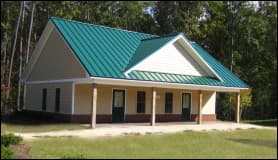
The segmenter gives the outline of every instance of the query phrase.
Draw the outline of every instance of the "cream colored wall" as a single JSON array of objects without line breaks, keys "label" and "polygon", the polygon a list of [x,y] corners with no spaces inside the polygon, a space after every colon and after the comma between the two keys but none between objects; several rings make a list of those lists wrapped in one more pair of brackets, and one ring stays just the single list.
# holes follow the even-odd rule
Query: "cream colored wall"
[{"label": "cream colored wall", "polygon": [[53,80],[57,79],[76,78],[81,78],[86,76],[86,73],[80,64],[76,59],[71,51],[60,36],[58,32],[57,32],[55,28],[50,35],[49,38],[41,52],[42,52],[36,63],[33,68],[29,77],[28,76],[28,80],[32,81],[39,80]]},{"label": "cream colored wall", "polygon": [[[216,96],[216,92],[202,91],[203,95],[203,101],[202,114],[215,114],[215,104]],[[191,114],[197,114],[198,112],[198,103],[199,99],[197,98],[199,98],[198,91],[196,91],[192,93],[193,97],[192,98],[193,104],[194,102],[191,112]]]},{"label": "cream colored wall", "polygon": [[203,76],[207,76],[207,74],[200,66],[192,57],[179,43],[180,42],[177,42],[166,45],[155,53],[151,55],[134,67],[133,70],[149,71],[160,72],[168,73],[181,74],[188,75]]},{"label": "cream colored wall", "polygon": [[[151,104],[152,90],[151,88],[135,87],[119,86],[97,85],[98,90],[97,97],[97,114],[112,114],[112,89],[124,89],[126,92],[126,101],[125,114],[151,114]],[[181,114],[182,110],[181,109],[181,97],[183,92],[190,93],[192,94],[192,101],[191,114],[197,114],[198,100],[198,91],[183,90],[167,89],[157,88],[156,111],[157,114],[165,114],[165,92],[173,92],[173,112],[170,114]],[[74,114],[90,114],[91,110],[91,84],[75,84],[75,99]],[[203,110],[203,114],[215,114],[215,92],[203,92],[203,101],[204,105]],[[146,108],[145,113],[137,113],[137,91],[146,91]]]},{"label": "cream colored wall", "polygon": [[[91,101],[92,89],[92,85],[88,84],[76,84],[75,86],[75,90],[74,109],[74,114],[90,114],[91,112]],[[103,86],[97,85],[97,114],[111,114],[111,102],[112,94],[111,87],[107,86]]]},{"label": "cream colored wall", "polygon": [[47,90],[46,111],[47,112],[55,112],[55,104],[56,88],[60,88],[60,113],[71,114],[72,104],[72,83],[55,83],[57,84],[51,83],[53,84],[27,84],[26,87],[26,103],[25,101],[26,110],[38,111],[42,111],[42,92],[43,88],[46,88]]},{"label": "cream colored wall", "polygon": [[168,89],[157,88],[157,92],[156,107],[156,113],[160,114],[164,114],[165,112],[165,93],[168,92],[173,93],[173,103],[172,114],[181,114],[181,92],[180,90],[176,90]]},{"label": "cream colored wall", "polygon": [[192,93],[192,98],[190,99],[192,99],[191,114],[197,114],[198,104],[199,99],[197,98],[199,98],[198,91],[194,91],[190,92]]},{"label": "cream colored wall", "polygon": [[[125,113],[128,114],[136,114],[137,91],[146,91],[146,113],[149,114],[150,112],[150,89],[148,88],[140,88],[121,86],[120,86],[119,86],[97,85],[97,114],[112,114],[112,89],[121,89],[125,90],[126,94],[126,102]],[[90,84],[76,84],[75,87],[75,99],[74,114],[90,114],[91,110],[91,94],[92,88]]]},{"label": "cream colored wall", "polygon": [[203,103],[202,114],[215,114],[215,106],[216,96],[216,92],[204,92]]}]

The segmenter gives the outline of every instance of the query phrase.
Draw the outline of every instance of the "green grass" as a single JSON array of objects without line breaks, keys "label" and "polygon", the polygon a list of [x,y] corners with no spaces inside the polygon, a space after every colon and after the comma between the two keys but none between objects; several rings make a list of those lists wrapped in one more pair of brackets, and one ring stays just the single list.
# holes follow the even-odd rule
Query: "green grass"
[{"label": "green grass", "polygon": [[62,158],[68,157],[97,158],[277,158],[277,133],[276,129],[251,129],[247,130],[223,131],[190,132],[190,131],[181,133],[157,135],[126,136],[111,138],[111,137],[92,139],[70,137],[56,138],[44,138],[35,140],[23,141],[32,148],[29,153],[35,158]]},{"label": "green grass", "polygon": [[46,132],[51,131],[68,130],[74,130],[83,129],[87,129],[90,127],[82,126],[78,123],[66,123],[48,124],[39,124],[27,125],[17,124],[1,123],[1,133],[7,133],[18,132],[22,133],[33,132]]}]

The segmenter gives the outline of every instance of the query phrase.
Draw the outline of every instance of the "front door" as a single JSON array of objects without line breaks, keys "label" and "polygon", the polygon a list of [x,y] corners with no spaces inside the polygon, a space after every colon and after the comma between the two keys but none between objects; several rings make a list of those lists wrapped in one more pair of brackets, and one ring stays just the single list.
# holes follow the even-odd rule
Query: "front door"
[{"label": "front door", "polygon": [[182,93],[182,120],[185,121],[189,121],[190,119],[191,102],[191,93]]},{"label": "front door", "polygon": [[125,101],[125,90],[113,90],[113,95],[112,112],[112,122],[123,122],[124,120]]}]

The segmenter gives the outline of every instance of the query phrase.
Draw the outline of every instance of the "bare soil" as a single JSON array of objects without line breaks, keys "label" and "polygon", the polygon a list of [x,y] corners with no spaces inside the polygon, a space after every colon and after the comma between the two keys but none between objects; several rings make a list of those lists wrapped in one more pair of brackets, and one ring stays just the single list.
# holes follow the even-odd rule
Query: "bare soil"
[{"label": "bare soil", "polygon": [[29,159],[33,158],[29,155],[30,146],[29,148],[27,145],[23,144],[17,144],[15,145],[10,145],[10,147],[15,154],[16,158],[21,159]]}]

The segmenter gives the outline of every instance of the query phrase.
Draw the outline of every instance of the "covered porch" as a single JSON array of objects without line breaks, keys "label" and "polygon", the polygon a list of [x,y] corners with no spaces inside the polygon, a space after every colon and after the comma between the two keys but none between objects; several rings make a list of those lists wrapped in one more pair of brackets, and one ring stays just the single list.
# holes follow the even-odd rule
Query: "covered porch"
[{"label": "covered porch", "polygon": [[[143,85],[138,83],[131,85],[127,83],[121,84],[114,83],[107,84],[107,81],[103,80],[104,81],[96,81],[92,83],[78,83],[74,84],[73,95],[74,93],[74,108],[72,120],[81,119],[85,117],[89,118],[91,127],[94,128],[102,124],[95,125],[100,122],[112,123],[115,122],[138,122],[155,126],[157,122],[178,122],[187,124],[188,123],[201,124],[207,121],[216,121],[215,106],[216,92],[234,92],[236,97],[235,105],[234,105],[236,113],[235,118],[236,122],[239,123],[239,116],[240,98],[239,89],[231,89],[199,87],[164,84],[152,84],[152,86],[145,84]],[[145,107],[143,111],[138,111],[139,102],[138,101],[139,92],[145,92],[145,98],[143,98],[145,102]],[[167,103],[171,103],[172,107],[169,112],[167,110]],[[184,116],[188,105],[190,110],[187,110],[189,116]],[[85,101],[87,101],[87,107],[86,112],[84,109]],[[183,102],[190,97],[190,101],[187,103]],[[115,113],[123,119],[119,120]],[[171,102],[167,102],[167,98],[171,100]],[[90,113],[85,115],[84,112]],[[123,99],[121,101],[116,99]]]}]

